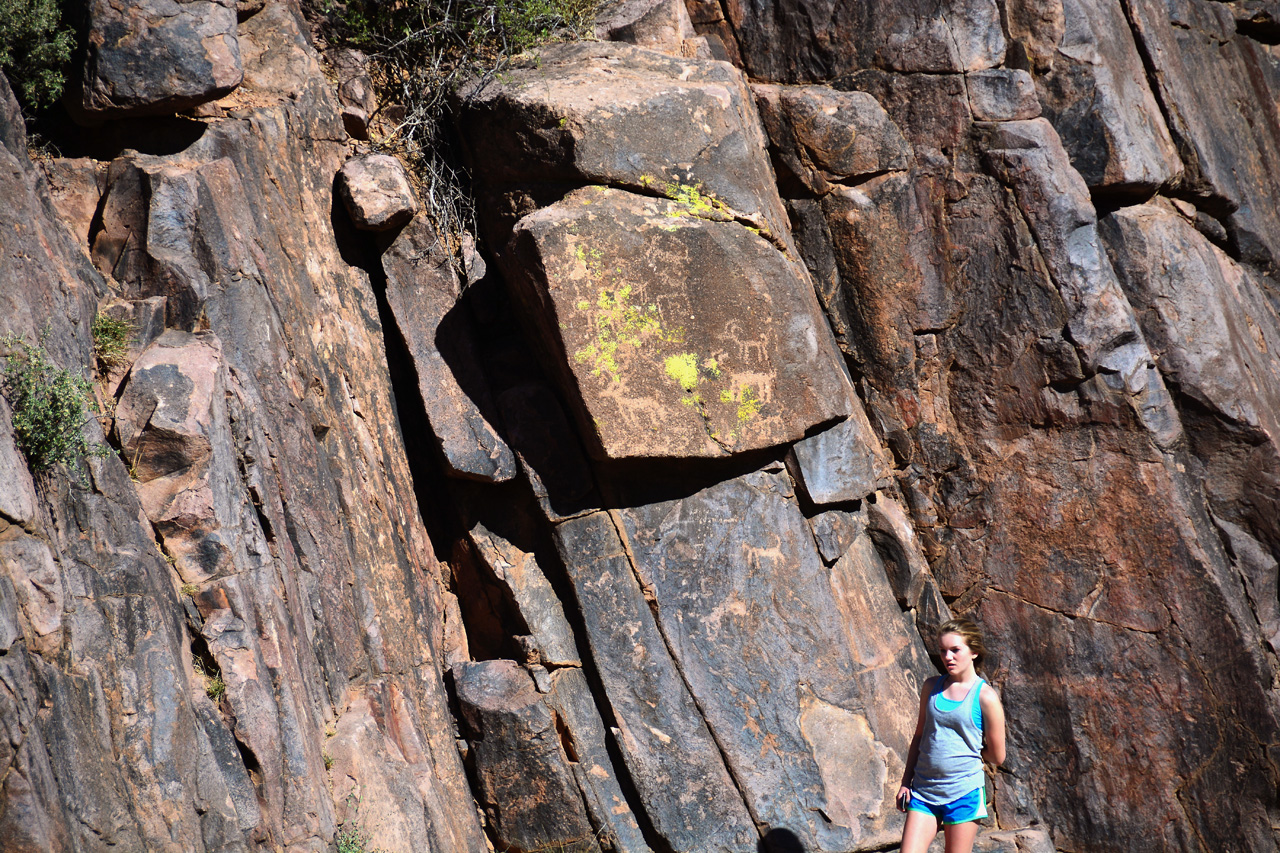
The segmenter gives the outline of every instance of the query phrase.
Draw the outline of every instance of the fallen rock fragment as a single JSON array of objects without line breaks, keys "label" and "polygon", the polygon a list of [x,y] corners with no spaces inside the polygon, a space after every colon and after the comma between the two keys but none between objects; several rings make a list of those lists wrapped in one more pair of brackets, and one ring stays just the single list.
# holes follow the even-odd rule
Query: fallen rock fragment
[{"label": "fallen rock fragment", "polygon": [[337,190],[356,227],[368,231],[387,231],[403,225],[413,217],[419,207],[403,167],[397,159],[391,155],[375,154],[349,159],[339,171],[336,184]]}]

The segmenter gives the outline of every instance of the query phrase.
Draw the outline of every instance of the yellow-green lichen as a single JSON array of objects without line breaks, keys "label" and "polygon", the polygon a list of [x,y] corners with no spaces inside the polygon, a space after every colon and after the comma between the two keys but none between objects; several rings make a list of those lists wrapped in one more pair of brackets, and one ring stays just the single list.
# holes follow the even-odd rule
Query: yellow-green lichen
[{"label": "yellow-green lichen", "polygon": [[698,373],[697,355],[693,353],[680,353],[666,358],[664,364],[666,373],[680,385],[685,392],[696,392],[699,380]]},{"label": "yellow-green lichen", "polygon": [[761,402],[755,390],[749,385],[743,385],[739,392],[739,403],[737,411],[737,418],[740,425],[747,423],[755,417],[761,411]]}]

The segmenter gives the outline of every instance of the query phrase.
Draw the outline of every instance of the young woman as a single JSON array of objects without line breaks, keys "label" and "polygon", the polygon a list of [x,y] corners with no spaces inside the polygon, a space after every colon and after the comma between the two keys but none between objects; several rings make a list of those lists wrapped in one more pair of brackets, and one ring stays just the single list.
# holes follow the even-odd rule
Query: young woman
[{"label": "young woman", "polygon": [[917,728],[909,750],[897,802],[899,810],[907,813],[900,853],[925,853],[941,825],[944,832],[946,853],[970,853],[978,830],[977,820],[987,816],[983,760],[998,766],[1005,758],[1005,716],[998,695],[976,672],[986,653],[981,632],[975,624],[965,619],[952,619],[939,627],[938,644],[947,675],[927,679],[922,688]]}]

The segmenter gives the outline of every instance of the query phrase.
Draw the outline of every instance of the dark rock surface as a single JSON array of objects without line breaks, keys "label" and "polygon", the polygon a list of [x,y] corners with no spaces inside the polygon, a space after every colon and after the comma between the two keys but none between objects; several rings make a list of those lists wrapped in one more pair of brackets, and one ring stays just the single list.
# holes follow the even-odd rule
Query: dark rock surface
[{"label": "dark rock surface", "polygon": [[87,3],[88,48],[84,62],[80,92],[67,94],[81,111],[91,118],[153,115],[177,112],[222,97],[240,85],[243,75],[237,31],[237,5],[229,0],[145,0],[128,3],[93,0]]},{"label": "dark rock surface", "polygon": [[[477,236],[436,234],[392,157],[399,221],[344,202],[340,166],[368,161],[365,59],[332,51],[327,78],[290,2],[94,4],[84,93],[104,93],[92,138],[60,139],[76,157],[31,156],[16,102],[0,83],[0,333],[40,340],[53,362],[91,379],[102,406],[84,433],[114,452],[37,476],[27,470],[8,401],[0,403],[0,850],[333,851],[342,837],[385,851],[573,850],[630,853],[888,850],[898,843],[902,816],[892,807],[937,626],[955,613],[984,623],[1011,739],[976,851],[1275,851],[1280,762],[1280,291],[1275,282],[1280,114],[1270,6],[1260,2],[1111,0],[625,1],[604,9],[600,42],[546,46],[460,93],[455,114],[480,218]],[[133,324],[123,363],[108,367],[92,351],[97,312]]]}]

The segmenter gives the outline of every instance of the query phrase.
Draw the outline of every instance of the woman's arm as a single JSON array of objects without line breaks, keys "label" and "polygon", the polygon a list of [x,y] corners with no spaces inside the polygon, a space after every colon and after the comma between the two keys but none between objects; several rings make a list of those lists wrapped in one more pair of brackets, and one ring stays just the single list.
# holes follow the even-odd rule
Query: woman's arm
[{"label": "woman's arm", "polygon": [[988,684],[984,684],[979,697],[980,706],[982,711],[984,734],[984,747],[982,751],[982,758],[994,767],[999,765],[1005,760],[1006,730],[1006,723],[1004,711],[996,690]]},{"label": "woman's arm", "polygon": [[908,752],[899,791],[896,800],[896,804],[900,811],[906,811],[905,807],[910,795],[910,786],[919,754],[920,743],[923,733],[926,711],[926,703],[932,692],[934,678],[928,678],[922,686],[919,705],[917,725]]}]

